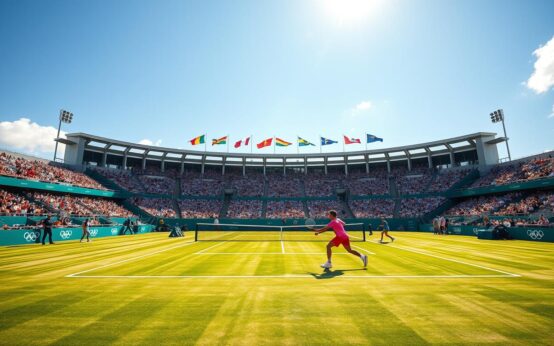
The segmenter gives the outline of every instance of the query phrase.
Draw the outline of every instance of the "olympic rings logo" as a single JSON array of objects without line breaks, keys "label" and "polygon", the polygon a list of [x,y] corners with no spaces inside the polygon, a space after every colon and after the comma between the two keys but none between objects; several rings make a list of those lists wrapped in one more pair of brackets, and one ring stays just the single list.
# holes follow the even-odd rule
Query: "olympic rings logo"
[{"label": "olympic rings logo", "polygon": [[96,229],[90,229],[89,232],[90,236],[94,237],[97,236],[98,232],[98,230]]},{"label": "olympic rings logo", "polygon": [[118,234],[118,229],[116,228],[112,228],[111,230],[111,234],[114,235]]},{"label": "olympic rings logo", "polygon": [[25,232],[23,236],[26,241],[29,242],[35,242],[40,236],[40,232]]},{"label": "olympic rings logo", "polygon": [[528,230],[527,233],[530,238],[534,240],[540,240],[543,238],[544,234],[545,233],[541,230]]},{"label": "olympic rings logo", "polygon": [[61,230],[59,234],[62,239],[69,239],[72,235],[72,231],[70,230]]}]

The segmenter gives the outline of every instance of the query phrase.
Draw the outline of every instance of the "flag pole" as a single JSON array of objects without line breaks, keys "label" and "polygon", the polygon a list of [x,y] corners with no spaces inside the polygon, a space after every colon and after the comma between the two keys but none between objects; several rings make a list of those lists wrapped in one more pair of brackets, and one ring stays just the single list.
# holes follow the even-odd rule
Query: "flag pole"
[{"label": "flag pole", "polygon": [[230,135],[227,135],[227,142],[226,140],[227,144],[227,153],[229,153],[229,149]]},{"label": "flag pole", "polygon": [[322,153],[323,142],[322,139],[321,135],[319,135],[320,139],[320,153]]},{"label": "flag pole", "polygon": [[253,152],[253,136],[251,133],[250,139],[250,143],[251,153]]},{"label": "flag pole", "polygon": [[204,140],[205,148],[205,152],[207,152],[207,137],[208,139],[207,134],[206,132],[204,135],[205,136]]},{"label": "flag pole", "polygon": [[366,135],[368,135],[366,131],[365,136],[365,149],[367,152],[367,145],[368,143],[367,144],[368,140],[367,142],[368,136]]},{"label": "flag pole", "polygon": [[343,145],[342,143],[343,152],[345,152],[345,137],[343,133]]},{"label": "flag pole", "polygon": [[299,154],[299,143],[300,145],[299,141],[299,137],[297,134],[297,154]]},{"label": "flag pole", "polygon": [[276,147],[275,138],[275,134],[273,137],[274,155],[276,152]]}]

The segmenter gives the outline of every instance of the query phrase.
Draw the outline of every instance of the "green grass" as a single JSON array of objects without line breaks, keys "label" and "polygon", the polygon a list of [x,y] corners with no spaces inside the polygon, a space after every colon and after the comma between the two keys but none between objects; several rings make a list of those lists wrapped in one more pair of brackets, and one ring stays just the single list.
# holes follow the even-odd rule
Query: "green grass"
[{"label": "green grass", "polygon": [[189,238],[167,238],[167,233],[96,239],[91,244],[70,242],[49,246],[25,246],[0,249],[0,345],[50,344],[57,345],[112,344],[122,345],[181,344],[213,345],[218,344],[264,345],[283,344],[498,344],[554,344],[554,244],[522,241],[484,241],[469,237],[396,232],[397,241],[391,244],[377,245],[375,235],[363,243],[352,243],[359,250],[369,254],[369,268],[363,270],[359,259],[339,249],[333,259],[334,269],[326,273],[318,267],[325,259],[325,242],[289,241],[255,241],[251,234],[243,239],[253,241],[204,242],[192,243]]}]

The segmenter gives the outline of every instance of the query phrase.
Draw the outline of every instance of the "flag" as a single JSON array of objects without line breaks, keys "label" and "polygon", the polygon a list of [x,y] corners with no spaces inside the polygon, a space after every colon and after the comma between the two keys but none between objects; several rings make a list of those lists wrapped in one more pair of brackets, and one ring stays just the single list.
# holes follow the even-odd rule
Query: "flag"
[{"label": "flag", "polygon": [[377,142],[378,141],[383,142],[383,139],[370,134],[366,134],[367,136],[367,143]]},{"label": "flag", "polygon": [[227,142],[227,136],[223,136],[225,137],[222,137],[218,139],[212,139],[212,146],[215,145],[219,145],[228,143]]},{"label": "flag", "polygon": [[356,138],[350,138],[346,136],[342,136],[344,137],[344,144],[361,144],[361,140]]},{"label": "flag", "polygon": [[273,138],[269,138],[257,144],[257,148],[260,149],[265,147],[273,145],[272,144],[272,142]]},{"label": "flag", "polygon": [[276,146],[285,147],[291,145],[292,143],[285,141],[279,138],[276,138],[275,142]]},{"label": "flag", "polygon": [[298,146],[314,146],[316,145],[300,137],[298,137]]},{"label": "flag", "polygon": [[335,144],[339,142],[333,140],[322,137],[321,138],[321,144],[322,146],[326,145]]},{"label": "flag", "polygon": [[247,138],[237,141],[234,145],[235,148],[239,148],[241,145],[248,146],[250,141],[250,137],[247,137]]},{"label": "flag", "polygon": [[201,136],[196,137],[189,141],[193,145],[204,144],[205,142],[205,135],[201,135]]}]

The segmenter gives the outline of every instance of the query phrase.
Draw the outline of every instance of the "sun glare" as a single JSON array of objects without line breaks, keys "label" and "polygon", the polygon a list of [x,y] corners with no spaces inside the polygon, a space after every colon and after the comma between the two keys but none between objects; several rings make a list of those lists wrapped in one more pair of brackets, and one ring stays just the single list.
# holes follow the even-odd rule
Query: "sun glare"
[{"label": "sun glare", "polygon": [[334,19],[340,24],[350,23],[360,21],[366,19],[371,14],[372,10],[375,6],[376,0],[322,0],[323,8],[327,15]]}]

